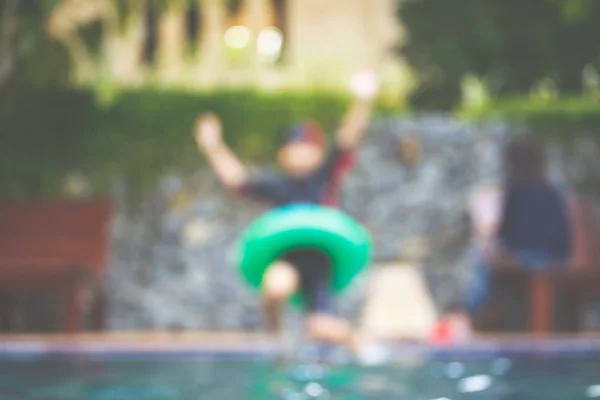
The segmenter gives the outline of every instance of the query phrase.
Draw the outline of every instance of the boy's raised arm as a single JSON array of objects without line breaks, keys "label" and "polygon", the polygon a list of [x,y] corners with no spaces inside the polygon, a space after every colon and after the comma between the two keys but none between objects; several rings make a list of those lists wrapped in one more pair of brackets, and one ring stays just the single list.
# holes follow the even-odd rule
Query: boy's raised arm
[{"label": "boy's raised arm", "polygon": [[371,116],[373,101],[379,91],[379,83],[373,71],[367,71],[358,74],[354,77],[351,84],[355,99],[354,103],[345,116],[338,130],[337,139],[337,144],[341,149],[348,150],[354,149],[358,145],[364,134]]},{"label": "boy's raised arm", "polygon": [[224,142],[222,139],[222,130],[220,120],[213,114],[203,114],[196,121],[194,136],[199,149],[207,158],[210,165],[213,170],[222,183],[228,188],[233,190],[237,190],[244,186],[247,181],[247,173],[245,167]]}]

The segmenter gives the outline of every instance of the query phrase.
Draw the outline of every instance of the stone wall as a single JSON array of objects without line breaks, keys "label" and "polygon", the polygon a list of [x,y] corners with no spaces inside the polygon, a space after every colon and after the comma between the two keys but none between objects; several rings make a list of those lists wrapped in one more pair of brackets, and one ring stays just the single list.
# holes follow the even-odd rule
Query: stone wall
[{"label": "stone wall", "polygon": [[[264,211],[259,205],[243,202],[226,194],[208,171],[200,171],[194,176],[171,175],[136,207],[127,207],[129,197],[125,185],[115,185],[115,197],[119,211],[115,219],[110,285],[111,326],[116,329],[202,329],[207,330],[240,329],[252,330],[261,326],[258,299],[240,280],[233,265],[236,238],[252,219]],[[376,264],[403,259],[421,259],[420,265],[437,305],[441,308],[456,299],[464,282],[464,266],[462,260],[467,240],[463,206],[467,192],[473,185],[499,180],[499,149],[509,133],[509,127],[501,123],[478,125],[462,123],[443,116],[377,121],[359,151],[357,166],[347,181],[342,208],[363,223],[373,234],[376,247]],[[587,182],[586,187],[595,187],[589,182],[600,182],[600,170],[594,161],[600,153],[594,141],[584,145],[551,149],[551,163],[556,175],[577,186],[578,182]],[[362,306],[365,284],[364,277],[340,300],[342,314],[355,320]]]}]

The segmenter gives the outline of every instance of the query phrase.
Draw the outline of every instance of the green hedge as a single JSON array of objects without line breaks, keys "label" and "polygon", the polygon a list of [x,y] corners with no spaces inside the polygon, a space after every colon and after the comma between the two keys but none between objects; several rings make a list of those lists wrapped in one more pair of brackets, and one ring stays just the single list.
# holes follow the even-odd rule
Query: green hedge
[{"label": "green hedge", "polygon": [[[125,176],[138,188],[150,187],[163,173],[173,170],[194,171],[202,165],[202,158],[198,156],[192,136],[194,118],[202,111],[212,111],[223,117],[226,140],[243,159],[253,162],[272,160],[283,129],[291,123],[309,118],[319,120],[329,132],[333,131],[349,105],[349,99],[333,94],[286,94],[270,95],[251,92],[221,92],[201,95],[183,92],[148,90],[120,92],[110,104],[101,106],[93,92],[61,88],[16,90],[0,103],[0,198],[59,196],[65,176],[71,171],[82,171],[88,175],[99,194],[106,190],[114,176]],[[478,110],[461,110],[456,114],[471,121],[498,118],[528,124],[543,137],[567,139],[577,134],[591,132],[600,135],[600,102],[590,98],[567,98],[549,101],[521,97],[496,101]]]},{"label": "green hedge", "polygon": [[10,96],[5,96],[0,104],[0,160],[0,193],[5,196],[10,195],[35,196],[55,192],[59,181],[64,177],[65,172],[79,165],[83,158],[81,150],[89,134],[89,122],[94,116],[94,99],[91,94],[48,90],[39,92],[34,95],[15,90]]},{"label": "green hedge", "polygon": [[298,94],[270,95],[251,92],[222,92],[202,95],[169,91],[149,90],[122,92],[108,105],[100,106],[93,93],[69,89],[46,88],[16,92],[0,104],[0,128],[3,133],[0,138],[0,197],[46,197],[60,194],[62,183],[67,173],[74,170],[83,171],[91,176],[96,188],[102,193],[115,175],[125,176],[139,187],[150,185],[163,173],[171,169],[197,169],[201,162],[191,135],[194,119],[201,111],[213,111],[224,119],[224,132],[227,142],[244,158],[250,161],[264,161],[273,156],[282,130],[291,123],[309,118],[319,120],[329,132],[338,124],[349,103],[347,98],[328,94]]},{"label": "green hedge", "polygon": [[483,107],[476,109],[463,109],[458,111],[457,115],[462,118],[472,120],[484,120],[492,118],[498,118],[528,126],[535,134],[548,139],[555,139],[566,141],[575,136],[583,134],[594,134],[600,139],[600,100],[589,97],[575,97],[550,100],[536,99],[523,96],[499,99]]}]

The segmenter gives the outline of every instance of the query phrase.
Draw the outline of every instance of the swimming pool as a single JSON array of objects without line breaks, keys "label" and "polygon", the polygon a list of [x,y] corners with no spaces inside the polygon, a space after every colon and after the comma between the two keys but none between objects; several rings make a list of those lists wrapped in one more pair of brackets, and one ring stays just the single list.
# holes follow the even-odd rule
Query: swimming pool
[{"label": "swimming pool", "polygon": [[362,366],[345,363],[331,367],[299,362],[276,368],[264,351],[134,351],[65,351],[41,352],[36,349],[0,351],[0,400],[176,400],[273,399],[302,400],[314,399],[445,400],[479,399],[568,400],[600,398],[600,346],[596,343],[577,341],[555,341],[551,342],[521,342],[511,347],[492,342],[456,349],[437,349],[414,345],[395,348],[392,360],[384,365]]}]

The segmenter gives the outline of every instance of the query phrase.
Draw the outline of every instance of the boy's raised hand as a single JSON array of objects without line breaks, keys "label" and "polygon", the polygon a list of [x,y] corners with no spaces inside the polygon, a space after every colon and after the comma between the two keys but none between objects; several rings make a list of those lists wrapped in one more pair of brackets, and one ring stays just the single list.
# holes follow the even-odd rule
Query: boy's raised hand
[{"label": "boy's raised hand", "polygon": [[196,119],[194,137],[200,150],[207,159],[214,172],[225,186],[232,189],[237,189],[243,185],[246,180],[246,172],[244,166],[223,142],[221,122],[217,116],[211,113],[207,113],[200,116]]},{"label": "boy's raised hand", "polygon": [[354,75],[350,83],[351,89],[356,98],[366,101],[372,100],[378,95],[380,88],[380,83],[375,71],[371,70],[364,70]]},{"label": "boy's raised hand", "polygon": [[339,128],[337,138],[337,144],[340,148],[347,149],[351,149],[356,147],[365,133],[367,124],[368,124],[372,109],[373,101],[379,93],[380,83],[375,71],[371,70],[365,70],[354,75],[350,83],[350,87],[355,97],[354,104],[346,114]]},{"label": "boy's raised hand", "polygon": [[208,151],[215,149],[222,145],[221,123],[218,117],[210,112],[202,115],[197,118],[195,126],[195,131],[194,135],[197,143],[203,150]]}]

